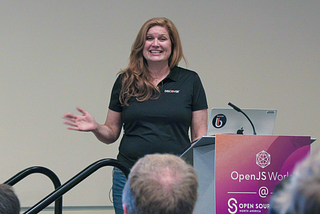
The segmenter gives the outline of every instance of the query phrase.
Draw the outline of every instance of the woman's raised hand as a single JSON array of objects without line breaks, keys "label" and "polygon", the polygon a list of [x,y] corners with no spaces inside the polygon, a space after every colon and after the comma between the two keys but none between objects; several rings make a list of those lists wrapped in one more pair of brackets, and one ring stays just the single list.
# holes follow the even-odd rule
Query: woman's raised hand
[{"label": "woman's raised hand", "polygon": [[64,124],[68,125],[68,129],[72,130],[83,131],[91,131],[95,130],[98,126],[97,122],[95,120],[91,114],[79,107],[77,107],[77,110],[82,113],[82,115],[78,115],[69,113],[67,113],[62,117],[65,119]]}]

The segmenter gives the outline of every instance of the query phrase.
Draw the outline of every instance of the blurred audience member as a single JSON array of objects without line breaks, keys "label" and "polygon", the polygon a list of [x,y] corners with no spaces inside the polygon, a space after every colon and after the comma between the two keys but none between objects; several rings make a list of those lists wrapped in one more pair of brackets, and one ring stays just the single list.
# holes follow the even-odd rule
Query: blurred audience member
[{"label": "blurred audience member", "polygon": [[316,151],[312,153],[296,166],[291,176],[287,182],[285,182],[283,188],[278,191],[271,199],[271,209],[273,213],[282,214],[320,214],[320,150],[316,150]]},{"label": "blurred audience member", "polygon": [[151,154],[139,159],[130,172],[129,177],[123,192],[123,206],[125,214],[191,214],[193,213],[197,198],[197,190],[198,186],[197,175],[193,167],[177,156],[169,154]]},{"label": "blurred audience member", "polygon": [[0,214],[19,214],[20,212],[20,203],[18,198],[14,192],[11,186],[10,186],[6,184],[0,184]]}]

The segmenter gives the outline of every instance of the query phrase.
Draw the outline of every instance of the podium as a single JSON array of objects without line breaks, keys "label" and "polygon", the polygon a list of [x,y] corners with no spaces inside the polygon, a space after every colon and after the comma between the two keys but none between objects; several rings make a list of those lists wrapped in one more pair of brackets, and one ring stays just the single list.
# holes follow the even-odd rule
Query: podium
[{"label": "podium", "polygon": [[204,136],[197,141],[187,150],[180,156],[189,163],[196,169],[198,176],[199,187],[198,188],[198,198],[197,203],[195,209],[195,214],[204,213],[201,211],[208,211],[206,213],[216,213],[215,210],[215,174],[214,176],[215,170],[215,136]]},{"label": "podium", "polygon": [[204,136],[195,143],[180,156],[195,167],[197,172],[199,185],[198,194],[198,200],[195,209],[195,214],[208,213],[217,214],[234,213],[250,213],[254,212],[263,213],[269,213],[269,202],[274,186],[282,180],[289,176],[292,172],[296,163],[300,161],[310,153],[310,145],[314,140],[307,136],[284,136],[262,135],[217,135],[215,136]]}]

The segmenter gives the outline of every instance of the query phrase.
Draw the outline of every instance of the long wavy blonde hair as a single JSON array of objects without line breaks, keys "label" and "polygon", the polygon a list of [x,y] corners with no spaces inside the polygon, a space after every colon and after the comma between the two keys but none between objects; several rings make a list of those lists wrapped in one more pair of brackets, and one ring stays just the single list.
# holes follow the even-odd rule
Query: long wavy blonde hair
[{"label": "long wavy blonde hair", "polygon": [[186,60],[183,54],[182,47],[179,35],[177,30],[174,24],[169,19],[162,17],[157,17],[151,19],[144,23],[139,32],[133,44],[131,49],[130,60],[127,68],[119,72],[119,73],[123,74],[122,87],[119,98],[120,102],[123,106],[129,106],[128,101],[133,97],[134,97],[141,102],[152,98],[156,99],[160,93],[159,89],[151,83],[151,76],[149,71],[147,62],[143,56],[143,49],[145,44],[146,38],[147,33],[149,29],[155,26],[160,26],[165,27],[168,31],[172,46],[172,51],[168,61],[168,65],[171,69],[179,63],[182,58],[186,61]]}]

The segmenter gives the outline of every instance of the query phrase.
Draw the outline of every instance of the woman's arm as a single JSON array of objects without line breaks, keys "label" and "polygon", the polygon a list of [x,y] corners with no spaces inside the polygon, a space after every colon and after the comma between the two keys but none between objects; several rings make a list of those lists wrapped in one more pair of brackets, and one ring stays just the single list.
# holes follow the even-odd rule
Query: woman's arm
[{"label": "woman's arm", "polygon": [[202,110],[194,111],[192,113],[191,133],[191,141],[194,142],[194,141],[199,139],[207,134],[208,118],[207,108]]},{"label": "woman's arm", "polygon": [[64,123],[69,126],[68,129],[73,130],[88,132],[90,131],[96,135],[97,139],[106,144],[110,144],[117,140],[120,134],[122,126],[121,116],[121,112],[113,111],[109,109],[107,114],[107,118],[105,124],[98,124],[90,113],[79,107],[76,109],[83,114],[79,115],[68,113],[62,117],[67,120]]},{"label": "woman's arm", "polygon": [[122,127],[121,112],[117,112],[109,109],[107,115],[107,117],[104,125],[98,125],[96,129],[92,131],[99,140],[104,143],[109,144],[110,144],[116,141],[118,138],[120,134]]}]

